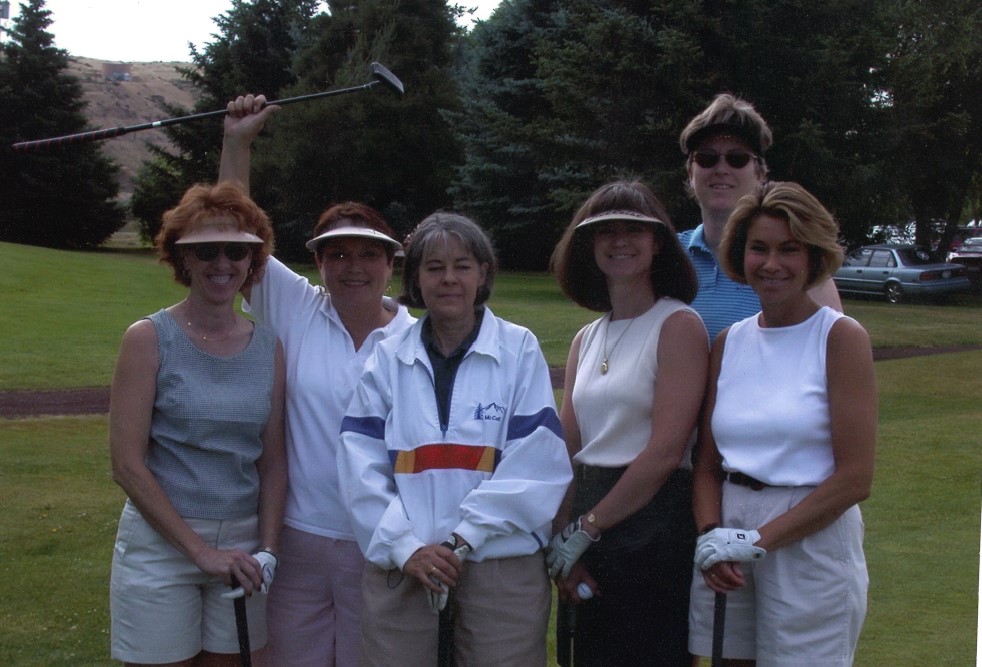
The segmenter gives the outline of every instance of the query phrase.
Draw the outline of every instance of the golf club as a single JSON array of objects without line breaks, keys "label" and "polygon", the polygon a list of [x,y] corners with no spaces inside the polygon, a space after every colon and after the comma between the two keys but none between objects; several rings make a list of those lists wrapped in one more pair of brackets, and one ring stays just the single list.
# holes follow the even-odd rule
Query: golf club
[{"label": "golf club", "polygon": [[453,611],[453,591],[451,590],[446,606],[439,612],[438,631],[438,658],[437,663],[438,667],[454,667],[454,625],[455,621]]},{"label": "golf club", "polygon": [[[227,113],[226,109],[164,119],[141,124],[96,130],[75,134],[37,140],[14,143],[12,147],[15,152],[23,153],[36,150],[107,139],[138,131],[159,128],[209,118],[223,116]],[[400,95],[404,94],[404,85],[394,74],[381,64],[375,62],[370,65],[374,80],[361,85],[298,96],[276,101],[267,101],[264,106],[275,105],[280,106],[332,96],[368,90],[381,83],[397,91]]]},{"label": "golf club", "polygon": [[[246,599],[243,595],[234,599],[234,607],[238,640],[239,646],[240,658],[242,667],[251,667],[251,654],[248,624],[246,606]],[[231,584],[232,589],[239,587],[239,583],[233,574]]]},{"label": "golf club", "polygon": [[727,598],[725,593],[715,592],[714,608],[713,639],[711,663],[712,667],[722,667],[723,653],[724,629]]}]

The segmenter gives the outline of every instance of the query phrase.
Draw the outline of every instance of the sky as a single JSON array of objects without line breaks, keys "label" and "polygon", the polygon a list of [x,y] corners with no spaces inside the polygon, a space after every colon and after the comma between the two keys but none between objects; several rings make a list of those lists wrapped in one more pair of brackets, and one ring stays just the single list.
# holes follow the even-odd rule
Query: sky
[{"label": "sky", "polygon": [[[200,47],[214,39],[210,36],[218,30],[212,19],[231,8],[232,0],[80,0],[47,0],[45,6],[51,13],[52,23],[49,27],[57,47],[66,50],[73,56],[124,62],[189,61],[188,41]],[[462,6],[479,8],[473,15],[475,19],[486,19],[501,0],[457,0]],[[20,0],[10,0],[10,19],[20,13]],[[12,26],[9,20],[0,22],[0,28],[8,29]]]}]

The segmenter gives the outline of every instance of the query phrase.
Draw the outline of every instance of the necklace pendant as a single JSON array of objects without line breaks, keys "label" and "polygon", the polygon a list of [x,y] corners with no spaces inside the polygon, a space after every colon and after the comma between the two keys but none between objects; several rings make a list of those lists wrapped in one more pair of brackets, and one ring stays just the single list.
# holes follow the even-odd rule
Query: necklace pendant
[{"label": "necklace pendant", "polygon": [[604,359],[601,365],[600,370],[601,374],[603,375],[607,374],[609,368],[607,359]]}]

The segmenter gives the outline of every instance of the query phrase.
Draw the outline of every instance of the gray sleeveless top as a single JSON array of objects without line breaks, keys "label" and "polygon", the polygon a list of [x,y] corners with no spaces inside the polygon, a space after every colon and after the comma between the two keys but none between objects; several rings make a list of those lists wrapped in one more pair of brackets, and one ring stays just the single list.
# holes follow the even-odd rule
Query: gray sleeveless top
[{"label": "gray sleeveless top", "polygon": [[261,434],[270,413],[274,372],[276,337],[268,326],[256,323],[250,342],[242,352],[230,357],[219,357],[199,350],[168,312],[162,310],[148,317],[157,331],[159,366],[146,464],[179,514],[188,518],[231,519],[257,514],[260,479],[255,464],[262,452]]}]

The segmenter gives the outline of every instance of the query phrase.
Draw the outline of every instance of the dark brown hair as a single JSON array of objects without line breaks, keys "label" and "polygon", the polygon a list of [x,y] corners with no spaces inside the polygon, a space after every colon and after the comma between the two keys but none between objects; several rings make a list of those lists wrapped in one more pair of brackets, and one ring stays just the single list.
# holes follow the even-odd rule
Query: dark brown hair
[{"label": "dark brown hair", "polygon": [[609,211],[633,211],[661,220],[664,224],[653,225],[655,235],[662,245],[652,262],[650,273],[651,284],[655,295],[674,297],[688,304],[694,299],[698,288],[696,275],[689,259],[678,240],[665,208],[648,186],[639,180],[619,180],[607,184],[594,191],[581,206],[564,232],[551,257],[550,268],[555,274],[563,292],[577,304],[594,311],[605,312],[612,308],[605,278],[596,263],[593,248],[593,238],[598,225],[590,225],[578,230],[577,225],[587,218]]}]

